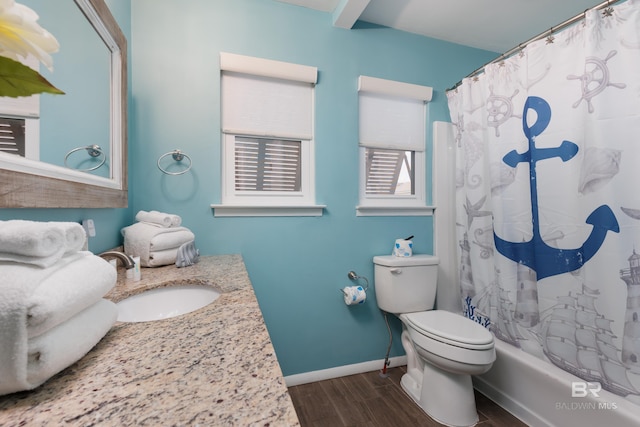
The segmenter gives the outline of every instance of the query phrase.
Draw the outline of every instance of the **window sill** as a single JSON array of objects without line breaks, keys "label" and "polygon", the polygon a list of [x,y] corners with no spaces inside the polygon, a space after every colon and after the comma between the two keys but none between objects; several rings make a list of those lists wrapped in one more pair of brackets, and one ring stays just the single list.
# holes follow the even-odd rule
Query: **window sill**
[{"label": "window sill", "polygon": [[415,207],[407,206],[366,206],[360,205],[356,207],[356,216],[432,216],[435,209],[435,206],[413,206]]},{"label": "window sill", "polygon": [[268,217],[301,216],[322,216],[326,205],[294,205],[290,206],[284,205],[253,206],[241,205],[212,204],[211,206],[214,210],[214,217]]}]

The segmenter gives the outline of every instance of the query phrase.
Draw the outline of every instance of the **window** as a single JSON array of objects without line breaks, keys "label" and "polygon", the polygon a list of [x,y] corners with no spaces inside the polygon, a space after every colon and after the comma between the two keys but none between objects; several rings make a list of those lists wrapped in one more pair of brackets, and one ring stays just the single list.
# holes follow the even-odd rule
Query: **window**
[{"label": "window", "polygon": [[357,208],[357,215],[421,215],[430,214],[433,209],[426,207],[425,185],[426,187],[425,154],[426,104],[431,98],[432,88],[370,77],[362,76],[359,79],[359,135],[360,157],[360,202]]},{"label": "window", "polygon": [[406,196],[415,195],[415,161],[416,151],[392,150],[370,148],[366,148],[365,154],[366,158],[365,172],[366,176],[365,193],[367,196],[376,195],[402,195]]},{"label": "window", "polygon": [[301,192],[301,153],[302,141],[291,141],[261,138],[235,137],[234,151],[235,191],[240,192],[258,192],[262,191],[281,192]]},{"label": "window", "polygon": [[247,216],[260,215],[295,216],[322,216],[323,206],[315,205],[314,134],[314,88],[317,76],[317,68],[226,53],[221,53],[222,171],[222,204],[212,205],[216,216]]},{"label": "window", "polygon": [[[29,97],[0,97],[0,152],[15,154],[33,160],[39,160],[40,155],[39,148],[40,143],[39,138],[40,122],[39,124],[40,108],[40,95],[27,96]],[[22,63],[36,70],[39,70],[39,62],[33,55],[28,55],[27,58],[22,60]]]},{"label": "window", "polygon": [[[318,207],[314,205],[312,182],[313,167],[311,158],[312,144],[310,140],[294,139],[278,139],[270,137],[260,137],[225,134],[223,144],[223,166],[224,172],[223,205],[233,208],[233,215],[241,215],[238,210],[253,215],[261,212],[261,215],[283,215],[283,210],[289,215],[309,215],[305,208],[309,208],[317,214]],[[228,212],[224,207],[216,206],[216,210]],[[259,206],[259,210],[247,209]]]},{"label": "window", "polygon": [[25,157],[25,148],[26,144],[25,139],[25,119],[16,119],[4,117],[0,117],[0,151],[1,151]]}]

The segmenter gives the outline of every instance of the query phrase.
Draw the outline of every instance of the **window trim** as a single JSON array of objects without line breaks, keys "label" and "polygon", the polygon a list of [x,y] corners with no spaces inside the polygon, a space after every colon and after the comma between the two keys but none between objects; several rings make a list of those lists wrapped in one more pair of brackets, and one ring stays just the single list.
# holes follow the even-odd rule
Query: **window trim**
[{"label": "window trim", "polygon": [[435,210],[435,206],[413,206],[415,207],[407,206],[385,206],[363,205],[358,205],[356,208],[356,216],[433,216]]},{"label": "window trim", "polygon": [[[311,112],[312,116],[311,135],[307,136],[295,135],[264,135],[246,134],[240,130],[224,129],[221,138],[221,186],[222,192],[220,204],[211,204],[215,217],[242,216],[322,216],[326,205],[315,204],[315,174],[315,143],[313,137],[315,102],[315,85],[317,81],[317,68],[308,66],[240,55],[220,52],[220,73],[239,73],[260,77],[280,79],[296,83],[306,83],[311,85]],[[259,194],[252,192],[239,192],[235,190],[234,145],[236,136],[257,138],[261,137],[273,139],[298,140],[302,142],[301,163],[301,191],[293,193],[285,192],[271,192]]]},{"label": "window trim", "polygon": [[[253,206],[262,208],[273,206],[312,206],[315,202],[315,169],[313,160],[314,140],[301,140],[301,190],[297,192],[248,192],[235,190],[235,168],[231,166],[235,165],[235,138],[249,136],[237,134],[222,134],[222,205],[238,206]],[[270,137],[268,139],[276,139]]]},{"label": "window trim", "polygon": [[326,205],[294,205],[280,206],[276,205],[262,206],[255,206],[220,204],[211,204],[211,208],[214,208],[214,217],[317,217],[322,216]]},{"label": "window trim", "polygon": [[415,195],[366,195],[366,147],[359,147],[359,148],[359,172],[360,176],[359,183],[359,205],[356,206],[356,216],[427,216],[433,214],[433,207],[426,205],[426,151],[415,151]]}]

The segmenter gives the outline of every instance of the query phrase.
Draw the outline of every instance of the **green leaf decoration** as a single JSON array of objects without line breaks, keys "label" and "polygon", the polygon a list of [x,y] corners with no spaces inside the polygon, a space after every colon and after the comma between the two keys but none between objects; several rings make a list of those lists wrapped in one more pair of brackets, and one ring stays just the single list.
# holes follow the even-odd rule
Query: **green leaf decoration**
[{"label": "green leaf decoration", "polygon": [[64,94],[64,92],[56,88],[36,71],[29,67],[21,63],[6,57],[0,56],[0,96],[16,97],[29,96],[45,92],[55,94]]}]

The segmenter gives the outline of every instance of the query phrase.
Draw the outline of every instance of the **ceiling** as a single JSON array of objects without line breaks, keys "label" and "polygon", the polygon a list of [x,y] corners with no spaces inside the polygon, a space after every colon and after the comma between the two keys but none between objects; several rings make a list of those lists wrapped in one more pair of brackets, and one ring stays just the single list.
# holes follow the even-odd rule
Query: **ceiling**
[{"label": "ceiling", "polygon": [[310,8],[332,14],[334,27],[352,28],[355,22],[359,20],[472,47],[503,53],[602,2],[602,0],[410,0],[276,0],[282,2]]}]

